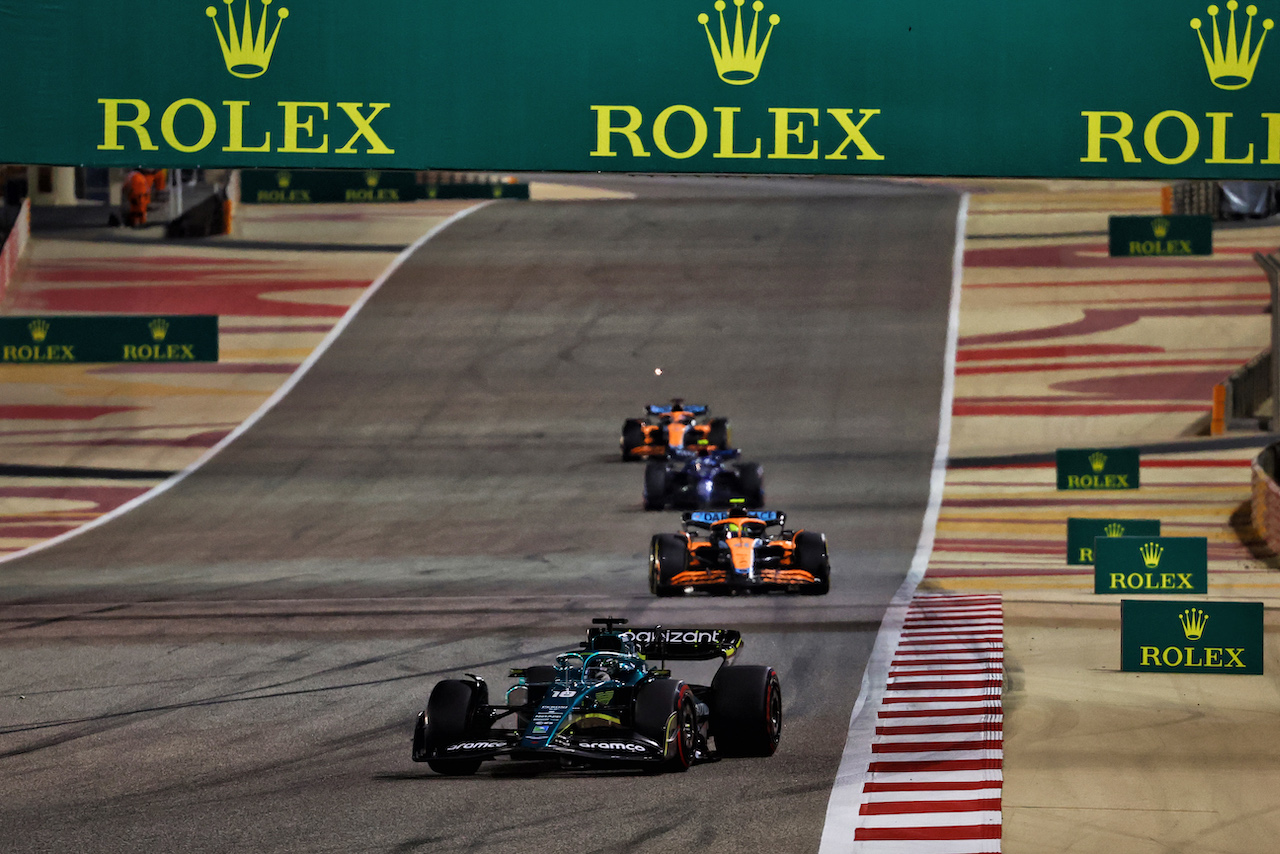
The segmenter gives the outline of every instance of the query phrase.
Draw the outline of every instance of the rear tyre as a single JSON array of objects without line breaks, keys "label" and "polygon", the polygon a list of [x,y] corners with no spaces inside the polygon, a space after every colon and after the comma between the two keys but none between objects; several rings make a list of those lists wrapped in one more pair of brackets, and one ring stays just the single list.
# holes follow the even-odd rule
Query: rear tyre
[{"label": "rear tyre", "polygon": [[800,588],[800,592],[809,595],[823,595],[829,592],[830,584],[830,568],[825,534],[803,531],[796,536],[795,560],[798,568],[813,575],[816,581]]},{"label": "rear tyre", "polygon": [[660,597],[675,596],[679,591],[673,581],[676,574],[685,571],[688,566],[688,550],[685,540],[677,534],[658,534],[653,536],[651,543],[649,582],[651,592]]},{"label": "rear tyre", "polygon": [[710,424],[707,436],[709,444],[719,449],[725,449],[730,447],[730,432],[728,418],[714,418]]},{"label": "rear tyre", "polygon": [[624,462],[640,459],[638,455],[634,454],[633,450],[646,444],[644,431],[642,422],[638,419],[628,419],[623,423],[621,438],[621,457]]},{"label": "rear tyre", "polygon": [[780,682],[775,671],[767,666],[740,665],[721,668],[711,683],[713,691],[711,734],[715,740],[717,752],[726,756],[770,756],[777,750],[782,726],[782,712]]},{"label": "rear tyre", "polygon": [[636,732],[666,746],[667,755],[662,765],[663,770],[683,772],[692,764],[696,749],[697,731],[697,720],[692,693],[684,682],[670,679],[657,679],[641,686],[636,695],[634,710],[634,722]]},{"label": "rear tyre", "polygon": [[739,479],[739,487],[744,497],[747,508],[752,509],[758,509],[764,506],[763,470],[761,465],[757,463],[744,463],[738,467]]},{"label": "rear tyre", "polygon": [[664,509],[666,503],[669,483],[669,473],[665,463],[657,460],[648,463],[645,470],[643,505],[645,510],[650,511]]},{"label": "rear tyre", "polygon": [[474,774],[483,760],[475,759],[454,759],[436,758],[435,754],[443,747],[461,740],[473,729],[475,711],[481,700],[476,684],[465,680],[444,680],[436,684],[429,698],[426,709],[419,717],[414,740],[414,759],[421,762],[424,757],[430,768],[440,774],[448,776],[462,776]]}]

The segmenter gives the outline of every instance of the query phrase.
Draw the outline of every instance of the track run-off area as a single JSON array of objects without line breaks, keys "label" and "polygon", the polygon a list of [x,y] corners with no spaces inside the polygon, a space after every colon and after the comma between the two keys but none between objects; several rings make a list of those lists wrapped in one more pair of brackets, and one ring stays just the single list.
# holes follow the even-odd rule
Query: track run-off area
[{"label": "track run-off area", "polygon": [[[934,473],[961,196],[951,188],[827,181],[636,181],[631,199],[490,204],[464,213],[406,255],[273,405],[164,491],[87,531],[0,564],[5,685],[0,700],[0,831],[19,850],[495,851],[529,843],[544,851],[657,850],[680,844],[711,850],[817,850],[859,687],[885,612],[914,562]],[[785,715],[783,746],[770,760],[724,760],[677,775],[569,771],[495,763],[467,780],[440,778],[408,760],[411,723],[435,681],[473,671],[504,687],[507,669],[576,645],[591,618],[608,614],[643,624],[734,627],[744,631],[746,661],[771,664],[782,674]],[[831,595],[656,601],[646,591],[645,561],[651,534],[678,527],[678,515],[640,510],[641,467],[618,461],[617,436],[622,419],[676,395],[732,418],[735,444],[764,466],[767,498],[797,526],[828,534],[834,575]]]},{"label": "track run-off area", "polygon": [[[1280,826],[1269,780],[1280,757],[1276,563],[1247,530],[1248,462],[1269,438],[1255,433],[1202,441],[1212,384],[1267,345],[1267,285],[1251,256],[1280,246],[1278,227],[1218,228],[1213,257],[1154,261],[1106,258],[1106,216],[1159,213],[1159,185],[1061,182],[894,183],[837,180],[535,177],[561,185],[554,201],[243,209],[237,237],[180,247],[86,235],[38,238],[4,313],[203,310],[222,315],[223,362],[201,371],[85,367],[0,369],[0,601],[0,837],[12,851],[508,851],[657,851],[679,844],[709,851],[934,852],[1254,852],[1268,849]],[[472,671],[504,689],[506,671],[576,645],[591,618],[611,614],[637,623],[741,628],[746,661],[774,665],[783,680],[785,731],[774,758],[727,760],[661,776],[491,764],[472,779],[442,779],[408,758],[411,723],[434,682]],[[620,421],[676,394],[732,419],[735,443],[764,465],[769,505],[830,540],[834,573],[830,596],[654,600],[644,585],[649,536],[677,528],[677,515],[640,510],[641,467],[616,461]],[[1065,517],[1082,515],[1162,518],[1165,534],[1209,537],[1210,597],[1267,603],[1267,676],[1241,677],[1120,673],[1118,600],[1093,595],[1091,568],[1064,565]],[[1054,447],[1142,446],[1142,490],[1097,498],[1054,491]],[[375,283],[400,248],[443,223]],[[952,298],[959,251],[964,253],[962,299]]]}]

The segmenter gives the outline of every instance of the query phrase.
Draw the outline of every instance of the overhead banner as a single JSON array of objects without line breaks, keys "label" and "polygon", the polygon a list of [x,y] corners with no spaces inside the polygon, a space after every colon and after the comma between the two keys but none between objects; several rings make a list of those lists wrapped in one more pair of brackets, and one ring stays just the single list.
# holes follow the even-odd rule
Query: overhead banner
[{"label": "overhead banner", "polygon": [[207,167],[542,170],[1147,178],[1275,178],[1280,161],[1280,45],[1272,34],[1280,2],[1208,4],[1203,0],[1046,3],[946,0],[897,3],[834,0],[676,0],[646,4],[616,0],[460,3],[441,0],[172,0],[166,3],[0,0],[0,55],[5,56],[6,82],[0,89],[0,162]]}]

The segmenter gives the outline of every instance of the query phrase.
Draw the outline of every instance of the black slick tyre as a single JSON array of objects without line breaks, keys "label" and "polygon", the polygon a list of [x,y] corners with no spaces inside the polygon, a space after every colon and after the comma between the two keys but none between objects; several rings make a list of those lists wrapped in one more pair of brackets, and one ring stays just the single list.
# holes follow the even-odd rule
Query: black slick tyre
[{"label": "black slick tyre", "polygon": [[640,459],[632,450],[646,444],[643,423],[637,419],[628,419],[623,424],[620,443],[621,447],[621,457],[624,462]]},{"label": "black slick tyre", "polygon": [[[667,747],[667,755],[662,765],[662,770],[682,772],[687,770],[693,762],[696,749],[697,731],[697,719],[692,692],[684,682],[671,679],[656,679],[641,686],[637,692],[634,707],[634,726],[637,733]],[[672,737],[668,743],[669,732]]]},{"label": "black slick tyre", "polygon": [[739,488],[744,498],[747,509],[758,509],[763,507],[765,502],[763,480],[763,470],[761,465],[757,463],[743,463],[738,468]]},{"label": "black slick tyre", "polygon": [[658,534],[653,536],[651,543],[649,574],[650,591],[660,597],[675,596],[679,591],[673,581],[675,575],[686,570],[688,565],[688,550],[685,539],[676,534]]},{"label": "black slick tyre", "polygon": [[424,756],[430,768],[440,774],[450,776],[464,776],[473,774],[479,769],[482,759],[452,759],[440,758],[436,755],[440,749],[463,739],[473,727],[474,716],[481,699],[475,683],[464,680],[443,680],[434,687],[428,700],[426,710],[419,716],[418,727],[415,732],[414,757]]},{"label": "black slick tyre", "polygon": [[729,423],[727,418],[714,418],[710,424],[707,435],[708,443],[713,446],[719,449],[725,449],[730,447],[730,436]]},{"label": "black slick tyre", "polygon": [[524,668],[524,678],[527,689],[528,702],[533,706],[540,704],[556,678],[556,667],[549,665],[536,665]]},{"label": "black slick tyre", "polygon": [[795,561],[798,568],[812,575],[816,581],[800,587],[800,592],[809,595],[826,595],[830,588],[830,566],[825,535],[815,532],[802,531],[796,536]]},{"label": "black slick tyre", "polygon": [[773,668],[756,665],[736,665],[722,668],[712,681],[713,692],[711,730],[719,754],[726,756],[770,756],[777,750],[782,726],[782,711],[780,682]]},{"label": "black slick tyre", "polygon": [[646,511],[662,510],[666,506],[669,478],[668,470],[665,463],[656,460],[648,463],[645,470],[643,505]]}]

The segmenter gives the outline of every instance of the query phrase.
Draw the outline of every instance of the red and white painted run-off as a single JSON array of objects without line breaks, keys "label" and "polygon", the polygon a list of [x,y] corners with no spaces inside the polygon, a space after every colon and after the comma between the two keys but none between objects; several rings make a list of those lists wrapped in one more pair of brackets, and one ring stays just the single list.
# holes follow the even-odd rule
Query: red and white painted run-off
[{"label": "red and white painted run-off", "polygon": [[1003,735],[1001,696],[1003,685],[1003,622],[1000,596],[934,595],[917,593],[909,604],[876,717],[875,731],[851,850],[863,854],[983,854],[1000,851]]}]

